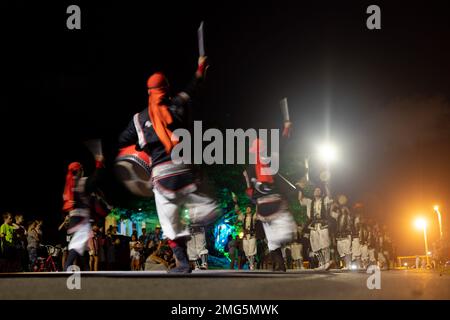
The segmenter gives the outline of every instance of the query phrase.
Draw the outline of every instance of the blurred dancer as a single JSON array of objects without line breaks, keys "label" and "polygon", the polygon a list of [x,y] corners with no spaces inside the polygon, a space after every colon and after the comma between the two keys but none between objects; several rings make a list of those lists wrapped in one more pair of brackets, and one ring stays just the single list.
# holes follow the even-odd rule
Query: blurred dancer
[{"label": "blurred dancer", "polygon": [[[256,210],[257,218],[263,222],[264,231],[268,242],[273,267],[273,271],[281,271],[285,272],[286,268],[281,250],[283,246],[292,242],[296,231],[296,225],[291,213],[289,212],[287,202],[281,192],[285,184],[278,175],[270,175],[265,172],[269,165],[266,156],[266,144],[260,139],[255,139],[249,151],[254,154],[256,158],[256,164],[251,166],[248,171],[243,171],[246,178],[247,186],[246,194],[256,203]],[[285,118],[283,133],[283,137],[288,137],[292,123]]]},{"label": "blurred dancer", "polygon": [[190,273],[191,269],[189,263],[186,245],[190,235],[188,227],[183,224],[179,216],[179,210],[183,207],[188,210],[189,224],[197,226],[202,226],[212,223],[217,219],[221,212],[216,202],[207,196],[199,192],[191,166],[183,164],[176,164],[172,161],[171,152],[178,142],[177,137],[173,136],[173,130],[187,127],[186,118],[187,104],[196,93],[200,83],[204,77],[207,66],[206,57],[201,56],[198,61],[198,66],[195,76],[186,89],[173,97],[169,96],[169,84],[164,74],[158,72],[149,77],[147,84],[149,97],[148,102],[148,107],[139,113],[135,114],[125,131],[119,136],[119,148],[135,145],[137,150],[142,150],[150,156],[152,161],[152,173],[153,189],[157,212],[164,236],[169,239],[169,244],[172,249],[178,263],[177,267],[168,271],[172,273]]},{"label": "blurred dancer", "polygon": [[88,248],[88,242],[91,236],[91,226],[89,221],[90,217],[91,194],[95,193],[99,177],[104,167],[104,157],[98,154],[95,159],[96,161],[96,171],[89,177],[84,177],[83,166],[78,162],[74,162],[69,165],[66,177],[66,182],[63,197],[64,202],[63,211],[68,212],[69,216],[69,224],[67,232],[71,237],[68,247],[69,250],[67,259],[65,263],[64,271],[77,260],[81,270],[88,270],[84,255]]}]

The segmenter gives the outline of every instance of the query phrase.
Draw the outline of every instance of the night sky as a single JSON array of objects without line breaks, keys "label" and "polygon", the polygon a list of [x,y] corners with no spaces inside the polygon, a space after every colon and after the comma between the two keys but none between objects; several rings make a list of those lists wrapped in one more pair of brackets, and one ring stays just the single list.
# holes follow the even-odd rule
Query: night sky
[{"label": "night sky", "polygon": [[[183,1],[147,1],[141,4],[76,1],[64,2],[10,1],[1,4],[2,82],[0,138],[2,144],[0,209],[59,222],[65,168],[71,161],[80,160],[91,170],[94,162],[81,142],[90,138],[102,137],[109,166],[114,157],[116,137],[135,113],[147,105],[146,79],[152,72],[160,70],[166,73],[174,91],[181,90],[194,74],[198,53],[196,33],[200,21],[205,20],[206,51],[211,65],[202,97],[195,106],[194,118],[220,128],[279,128],[282,120],[278,100],[287,96],[295,130],[289,149],[302,155],[314,154],[316,145],[328,137],[339,148],[339,158],[332,168],[332,189],[348,194],[352,201],[363,200],[376,219],[389,224],[401,254],[423,252],[421,234],[412,228],[412,219],[420,213],[432,220],[430,239],[437,239],[437,225],[431,206],[441,205],[447,232],[450,212],[450,20],[444,2],[428,1],[417,5],[410,1],[373,2],[321,1],[316,4],[276,1],[267,3],[222,1],[217,4]],[[366,9],[371,3],[381,6],[381,30],[368,30]],[[81,7],[81,30],[68,30],[66,9],[72,3]]]}]

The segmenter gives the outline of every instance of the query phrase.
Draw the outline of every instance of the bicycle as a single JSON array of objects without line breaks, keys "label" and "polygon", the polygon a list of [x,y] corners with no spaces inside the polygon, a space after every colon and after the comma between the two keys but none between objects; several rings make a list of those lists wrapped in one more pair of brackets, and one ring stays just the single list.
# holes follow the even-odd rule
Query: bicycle
[{"label": "bicycle", "polygon": [[62,249],[59,245],[55,246],[49,245],[40,245],[40,247],[45,247],[47,252],[47,257],[38,257],[36,262],[32,267],[32,271],[35,272],[58,272],[57,264],[55,262],[53,258],[58,258],[62,251]]}]

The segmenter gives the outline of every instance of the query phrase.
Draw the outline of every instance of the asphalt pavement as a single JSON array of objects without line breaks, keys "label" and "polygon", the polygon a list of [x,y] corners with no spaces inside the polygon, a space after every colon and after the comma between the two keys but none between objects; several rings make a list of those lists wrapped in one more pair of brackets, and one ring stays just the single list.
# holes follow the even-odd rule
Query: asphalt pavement
[{"label": "asphalt pavement", "polygon": [[369,274],[364,271],[347,271],[333,270],[320,272],[311,270],[281,272],[253,271],[207,270],[209,271],[196,271],[189,275],[173,275],[161,271],[143,272],[83,272],[76,274],[62,272],[54,273],[26,273],[0,274],[0,300],[35,299],[120,299],[183,300],[263,300],[334,299],[358,300],[401,299],[450,299],[450,275],[432,271],[394,270],[381,272],[378,279],[375,274]]}]

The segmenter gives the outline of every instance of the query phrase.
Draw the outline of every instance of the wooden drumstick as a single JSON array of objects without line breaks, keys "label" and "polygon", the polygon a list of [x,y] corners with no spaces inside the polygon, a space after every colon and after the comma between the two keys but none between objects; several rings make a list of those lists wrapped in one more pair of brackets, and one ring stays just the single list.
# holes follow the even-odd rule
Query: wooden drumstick
[{"label": "wooden drumstick", "polygon": [[243,173],[244,177],[246,181],[246,184],[247,188],[251,188],[250,180],[248,174],[246,170],[244,170]]}]

